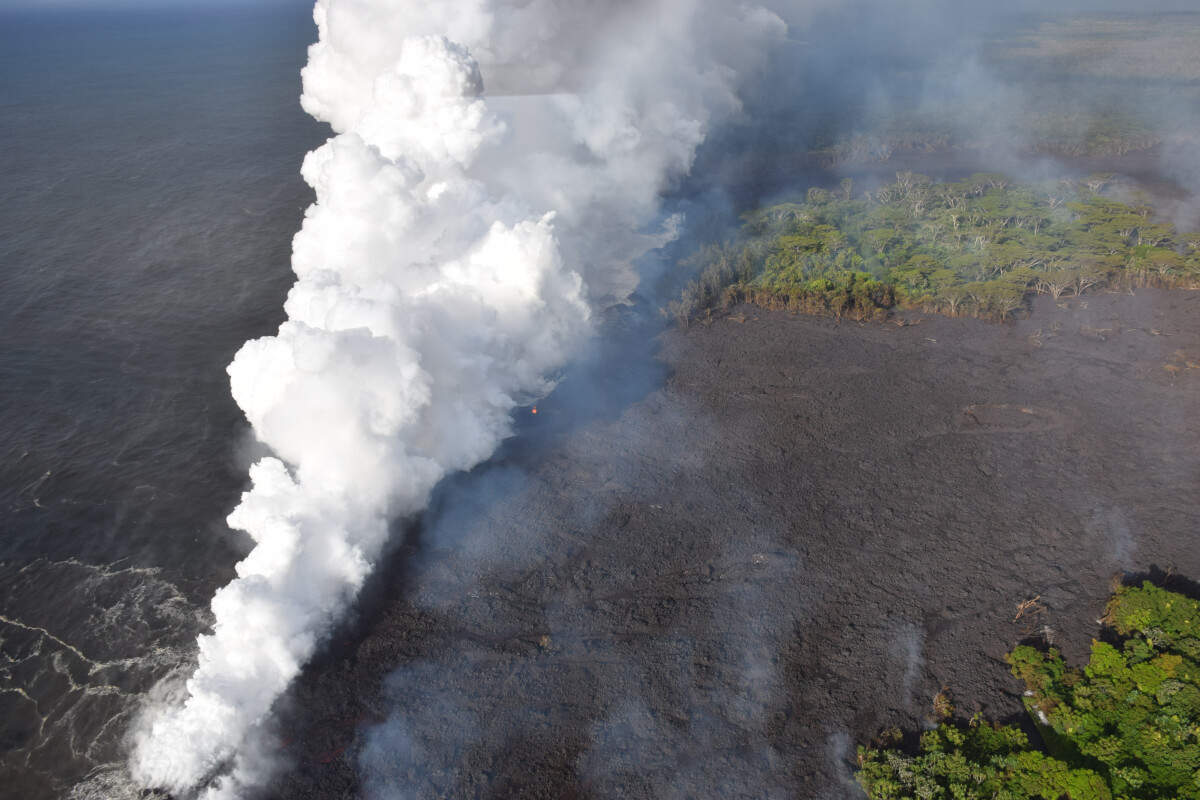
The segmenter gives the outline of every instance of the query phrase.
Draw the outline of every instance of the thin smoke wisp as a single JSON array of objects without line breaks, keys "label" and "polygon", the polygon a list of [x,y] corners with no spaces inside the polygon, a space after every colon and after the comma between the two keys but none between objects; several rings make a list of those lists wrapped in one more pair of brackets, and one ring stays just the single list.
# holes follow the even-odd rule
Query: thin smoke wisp
[{"label": "thin smoke wisp", "polygon": [[320,35],[304,71],[303,107],[336,134],[304,160],[302,175],[317,195],[294,242],[292,266],[297,277],[278,334],[246,343],[228,369],[234,397],[260,439],[274,454],[250,468],[251,487],[228,520],[256,543],[232,581],[212,598],[213,630],[198,640],[198,664],[175,702],[150,706],[132,732],[131,771],[141,785],[229,798],[264,779],[268,761],[255,740],[272,707],[355,596],[385,543],[390,520],[419,512],[441,477],[486,460],[510,431],[512,410],[543,395],[590,334],[594,307],[623,300],[637,283],[632,264],[639,255],[671,238],[672,224],[659,218],[658,199],[692,164],[696,149],[717,117],[738,112],[738,83],[787,28],[769,11],[741,4],[675,0],[653,2],[318,0],[314,14]]}]

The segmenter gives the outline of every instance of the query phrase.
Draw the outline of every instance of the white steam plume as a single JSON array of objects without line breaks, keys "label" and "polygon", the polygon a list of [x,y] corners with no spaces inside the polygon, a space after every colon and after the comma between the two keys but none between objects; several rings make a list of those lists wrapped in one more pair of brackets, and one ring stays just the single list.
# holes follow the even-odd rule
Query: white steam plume
[{"label": "white steam plume", "polygon": [[[276,335],[246,343],[229,368],[233,393],[261,441],[278,454],[251,467],[252,486],[228,520],[257,543],[213,601],[214,633],[199,638],[199,660],[182,705],[149,709],[133,734],[132,774],[142,784],[185,793],[207,783],[206,796],[233,796],[263,776],[250,736],[360,587],[385,542],[389,519],[419,511],[442,476],[480,463],[509,434],[511,410],[549,391],[554,376],[589,334],[590,303],[618,301],[634,287],[632,260],[671,235],[644,231],[656,218],[658,196],[688,170],[714,114],[735,112],[738,75],[755,65],[769,42],[782,38],[786,28],[774,14],[742,5],[685,0],[586,2],[579,0],[318,0],[314,14],[321,36],[304,71],[303,108],[331,125],[337,135],[306,157],[301,173],[317,194],[294,241],[293,268],[299,278],[286,301],[287,320]],[[482,99],[484,77],[505,91],[539,91],[542,96],[492,102]]]}]

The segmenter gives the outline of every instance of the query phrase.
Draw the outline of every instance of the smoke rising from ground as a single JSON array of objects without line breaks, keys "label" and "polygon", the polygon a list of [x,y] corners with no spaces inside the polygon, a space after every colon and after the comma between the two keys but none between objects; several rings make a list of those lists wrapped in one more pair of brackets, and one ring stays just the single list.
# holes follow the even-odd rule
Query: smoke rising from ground
[{"label": "smoke rising from ground", "polygon": [[1050,3],[1019,2],[985,7],[956,0],[928,0],[900,5],[876,0],[838,0],[779,9],[790,27],[786,45],[771,51],[768,69],[742,93],[745,114],[705,142],[689,185],[691,192],[728,191],[739,208],[782,194],[801,192],[818,181],[838,184],[820,169],[889,179],[898,170],[930,171],[939,179],[984,168],[1008,173],[1014,179],[1040,180],[1105,166],[1080,166],[1077,159],[1093,155],[1099,161],[1140,153],[1143,167],[1195,186],[1198,68],[1192,45],[1196,22],[1194,4],[1161,2],[1136,7],[1100,0],[1066,0]]},{"label": "smoke rising from ground", "polygon": [[[737,84],[786,29],[774,14],[754,7],[683,0],[642,3],[377,2],[318,0],[314,14],[320,34],[304,73],[303,107],[337,134],[306,158],[301,173],[317,195],[294,242],[293,268],[297,276],[278,335],[247,342],[228,369],[234,396],[262,442],[275,452],[250,468],[251,487],[228,520],[257,543],[231,582],[213,598],[214,632],[199,638],[199,662],[180,703],[149,708],[133,735],[132,774],[144,785],[214,797],[239,796],[271,763],[261,730],[273,705],[353,598],[384,545],[390,520],[419,511],[442,476],[485,460],[509,432],[511,410],[544,394],[590,334],[593,306],[621,300],[635,285],[631,264],[643,252],[671,238],[674,222],[657,220],[657,198],[687,171],[714,118],[738,111]],[[482,92],[493,75],[501,91],[546,93],[494,105]],[[540,125],[532,135],[522,130],[528,118]]]},{"label": "smoke rising from ground", "polygon": [[229,369],[233,392],[258,436],[274,453],[251,468],[252,487],[228,520],[257,544],[213,602],[214,632],[199,639],[199,662],[180,703],[151,708],[134,735],[133,774],[146,785],[232,797],[257,780],[269,758],[258,734],[273,705],[354,597],[384,545],[390,520],[420,511],[443,476],[486,460],[510,431],[512,410],[543,395],[588,339],[597,309],[626,300],[637,285],[636,259],[675,237],[681,221],[661,214],[658,200],[688,173],[717,123],[749,114],[706,154],[705,171],[718,184],[734,170],[759,176],[777,155],[824,137],[852,136],[873,111],[987,108],[1004,129],[1030,101],[982,60],[963,60],[991,22],[950,2],[930,2],[898,11],[881,3],[814,2],[775,11],[732,1],[445,0],[318,0],[314,14],[320,35],[304,71],[303,108],[332,127],[335,136],[305,159],[302,173],[317,195],[294,242],[294,285],[278,335],[246,343]]}]

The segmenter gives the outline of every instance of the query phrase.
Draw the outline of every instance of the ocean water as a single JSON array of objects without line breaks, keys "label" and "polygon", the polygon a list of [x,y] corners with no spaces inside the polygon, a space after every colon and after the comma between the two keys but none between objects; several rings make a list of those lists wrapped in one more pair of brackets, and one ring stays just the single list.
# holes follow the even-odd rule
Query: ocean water
[{"label": "ocean water", "polygon": [[250,10],[117,12],[0,12],[0,644],[0,796],[35,799],[100,792],[123,761],[123,736],[144,692],[164,674],[190,666],[212,592],[227,580],[249,543],[223,523],[243,489],[253,448],[247,426],[230,398],[225,367],[244,340],[275,331],[290,284],[290,241],[312,196],[297,173],[304,154],[329,134],[299,109],[299,71],[315,33],[308,2]]}]

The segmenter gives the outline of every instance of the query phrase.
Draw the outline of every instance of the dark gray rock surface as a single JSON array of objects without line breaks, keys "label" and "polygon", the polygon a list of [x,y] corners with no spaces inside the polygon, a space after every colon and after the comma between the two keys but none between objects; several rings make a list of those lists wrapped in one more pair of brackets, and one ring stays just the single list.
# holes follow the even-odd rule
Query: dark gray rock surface
[{"label": "dark gray rock surface", "polygon": [[[920,731],[938,690],[949,689],[959,715],[1021,720],[1020,688],[1002,659],[1024,637],[1048,637],[1075,663],[1089,650],[1114,576],[1163,569],[1200,579],[1200,494],[1200,294],[1142,290],[1036,304],[1031,317],[1009,325],[913,314],[885,323],[857,323],[742,307],[728,317],[661,334],[658,351],[667,377],[616,410],[572,423],[552,395],[500,457],[442,490],[425,522],[414,526],[364,595],[359,622],[337,632],[281,708],[282,754],[291,764],[269,795],[282,798],[734,798],[851,798],[854,750],[888,726]],[[1043,609],[1016,619],[1018,603],[1036,597]]]}]

